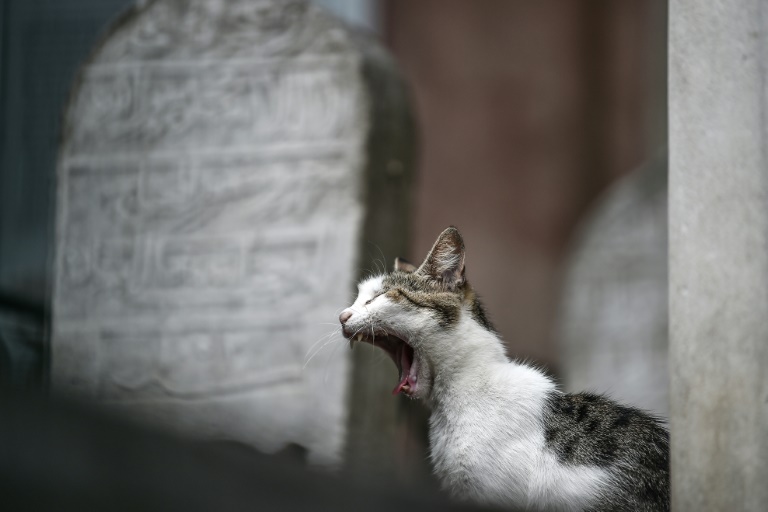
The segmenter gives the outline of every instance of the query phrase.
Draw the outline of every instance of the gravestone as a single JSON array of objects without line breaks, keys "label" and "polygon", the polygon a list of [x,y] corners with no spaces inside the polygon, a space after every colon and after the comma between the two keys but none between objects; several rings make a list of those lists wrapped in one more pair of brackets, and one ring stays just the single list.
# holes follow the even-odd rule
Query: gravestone
[{"label": "gravestone", "polygon": [[52,385],[55,391],[77,394],[200,437],[237,440],[270,452],[290,442],[307,447],[312,462],[337,464],[341,455],[347,426],[348,351],[338,335],[337,313],[350,299],[359,268],[370,266],[362,250],[367,239],[386,240],[389,253],[405,252],[408,186],[411,164],[410,129],[403,90],[387,57],[369,40],[346,29],[339,21],[304,1],[201,0],[159,0],[141,3],[118,19],[82,70],[67,110],[58,172],[56,264],[52,343]]},{"label": "gravestone", "polygon": [[611,188],[581,228],[567,266],[558,330],[561,367],[564,387],[569,391],[590,390],[608,394],[616,399],[666,416],[669,410],[667,279],[667,172],[666,155],[662,154],[638,168]]}]

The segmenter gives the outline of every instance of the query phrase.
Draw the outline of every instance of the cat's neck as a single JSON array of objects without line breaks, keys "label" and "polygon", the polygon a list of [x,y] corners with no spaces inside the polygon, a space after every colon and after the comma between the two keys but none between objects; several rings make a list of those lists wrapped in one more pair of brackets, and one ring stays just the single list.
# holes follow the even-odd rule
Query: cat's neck
[{"label": "cat's neck", "polygon": [[555,388],[554,383],[541,371],[532,367],[512,361],[506,356],[503,343],[497,334],[484,327],[468,315],[464,316],[456,328],[443,334],[440,343],[451,348],[440,352],[432,361],[434,375],[433,386],[430,401],[433,408],[446,408],[452,410],[458,405],[469,402],[480,403],[486,398],[493,400],[500,395],[512,400],[517,397],[526,401],[530,398],[542,396]]},{"label": "cat's neck", "polygon": [[506,356],[503,344],[497,334],[482,326],[465,311],[457,325],[453,328],[437,335],[436,344],[445,348],[436,352],[431,358],[434,379],[433,399],[437,399],[446,392],[457,388],[471,391],[478,386],[483,386],[493,368],[511,363]]}]

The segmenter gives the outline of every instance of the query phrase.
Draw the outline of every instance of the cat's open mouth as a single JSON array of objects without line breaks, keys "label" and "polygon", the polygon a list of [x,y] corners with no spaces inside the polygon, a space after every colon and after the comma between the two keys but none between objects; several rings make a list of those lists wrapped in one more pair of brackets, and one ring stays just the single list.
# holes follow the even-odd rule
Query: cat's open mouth
[{"label": "cat's open mouth", "polygon": [[408,343],[394,335],[382,332],[371,335],[359,333],[349,339],[351,348],[355,341],[365,342],[380,348],[386,352],[394,361],[399,371],[399,382],[393,390],[391,394],[396,395],[402,392],[408,396],[412,396],[416,392],[418,385],[418,372],[419,366],[418,361],[414,356],[414,350]]}]

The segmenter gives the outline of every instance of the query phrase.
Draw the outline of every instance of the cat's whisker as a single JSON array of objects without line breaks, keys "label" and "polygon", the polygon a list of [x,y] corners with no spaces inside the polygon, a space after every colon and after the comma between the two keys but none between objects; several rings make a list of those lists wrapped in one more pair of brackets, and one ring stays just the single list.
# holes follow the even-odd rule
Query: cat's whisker
[{"label": "cat's whisker", "polygon": [[316,341],[307,349],[307,353],[305,354],[305,358],[314,347],[334,334],[335,334],[341,331],[341,330],[340,326],[330,331],[324,335],[322,336]]},{"label": "cat's whisker", "polygon": [[375,347],[375,333],[374,326],[371,324],[370,326],[372,342],[372,346]]},{"label": "cat's whisker", "polygon": [[323,384],[327,383],[328,371],[331,362],[342,344],[339,343],[338,342],[327,359],[323,376]]},{"label": "cat's whisker", "polygon": [[379,267],[379,263],[378,259],[373,259],[373,262],[375,266],[376,270],[377,273],[381,273],[382,271]]},{"label": "cat's whisker", "polygon": [[[371,243],[378,251],[381,257],[381,261],[382,265],[383,268],[381,272],[385,274],[387,270],[387,259],[384,254],[381,248],[377,244],[373,243]],[[376,263],[378,269],[378,258],[374,260]]]},{"label": "cat's whisker", "polygon": [[314,351],[310,354],[305,357],[305,361],[302,367],[302,370],[306,368],[313,359],[328,345],[336,341],[332,338],[328,339]]},{"label": "cat's whisker", "polygon": [[[323,336],[312,345],[307,351],[304,357],[305,358],[305,362],[302,369],[305,369],[311,360],[326,346],[333,341],[338,341],[333,337],[340,333],[340,329],[336,329]],[[316,346],[322,343],[319,347]],[[317,347],[316,351],[314,349]]]},{"label": "cat's whisker", "polygon": [[302,370],[305,370],[311,361],[321,352],[322,352],[322,349],[331,344],[335,342],[338,344],[338,339],[331,338],[322,345],[320,347],[312,356],[308,358],[302,367]]}]

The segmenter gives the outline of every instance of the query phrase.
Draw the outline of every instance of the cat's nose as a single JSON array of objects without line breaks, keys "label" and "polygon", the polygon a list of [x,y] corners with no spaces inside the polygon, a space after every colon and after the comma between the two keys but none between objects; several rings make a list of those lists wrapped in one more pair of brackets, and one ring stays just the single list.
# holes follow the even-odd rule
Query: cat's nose
[{"label": "cat's nose", "polygon": [[339,317],[339,321],[343,326],[352,316],[352,312],[348,310],[344,310]]}]

